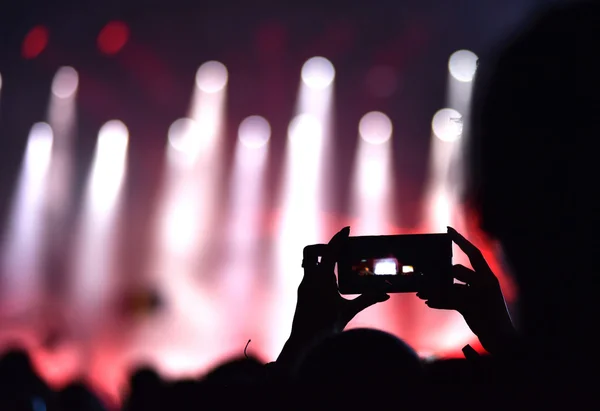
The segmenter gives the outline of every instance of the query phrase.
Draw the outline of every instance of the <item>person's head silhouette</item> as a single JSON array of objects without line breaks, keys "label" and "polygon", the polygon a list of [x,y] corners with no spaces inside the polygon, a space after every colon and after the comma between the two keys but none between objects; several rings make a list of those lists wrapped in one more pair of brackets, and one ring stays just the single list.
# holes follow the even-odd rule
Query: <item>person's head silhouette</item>
[{"label": "person's head silhouette", "polygon": [[600,61],[597,57],[600,34],[600,2],[584,2],[560,6],[539,15],[528,28],[517,35],[497,57],[491,60],[483,58],[478,68],[468,140],[470,179],[467,192],[468,198],[479,212],[483,228],[499,241],[517,280],[520,292],[520,327],[540,348],[544,347],[552,352],[569,351],[569,345],[586,343],[581,338],[591,333],[589,322],[593,307],[592,299],[598,289],[593,273],[595,261],[594,239],[600,227],[598,202],[600,198],[595,149],[600,117]]},{"label": "person's head silhouette", "polygon": [[377,381],[383,378],[389,383],[406,384],[412,384],[420,382],[423,375],[423,370],[421,362],[415,351],[408,345],[393,335],[382,331],[371,329],[352,329],[325,339],[308,351],[298,368],[297,375],[302,383],[325,384],[333,384],[343,386],[351,386],[367,384],[371,381]]}]

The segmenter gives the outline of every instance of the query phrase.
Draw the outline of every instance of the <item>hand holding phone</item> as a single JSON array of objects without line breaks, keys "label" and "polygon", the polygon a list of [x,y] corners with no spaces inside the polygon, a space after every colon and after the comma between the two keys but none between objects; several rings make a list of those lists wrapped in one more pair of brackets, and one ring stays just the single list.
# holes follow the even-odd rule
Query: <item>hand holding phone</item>
[{"label": "hand holding phone", "polygon": [[512,351],[517,343],[517,334],[513,326],[498,279],[492,271],[480,250],[463,236],[452,228],[448,226],[448,236],[467,256],[474,270],[459,264],[452,266],[452,277],[465,284],[452,284],[451,288],[444,293],[438,293],[433,290],[425,290],[416,294],[420,298],[426,300],[426,304],[431,308],[456,310],[462,314],[471,330],[479,339],[485,349],[492,354],[499,354]]},{"label": "hand holding phone", "polygon": [[339,293],[334,269],[342,251],[345,247],[350,233],[350,228],[346,227],[335,235],[328,244],[313,245],[305,248],[303,261],[304,275],[298,290],[298,298],[290,337],[277,361],[289,366],[302,350],[319,338],[324,337],[343,330],[346,326],[359,312],[372,305],[389,299],[388,295],[382,292],[372,292],[364,294],[352,300],[344,299]]},{"label": "hand holding phone", "polygon": [[[432,289],[441,290],[452,286],[452,242],[448,234],[420,234],[412,235],[348,237],[340,250],[338,260],[338,275],[339,293],[344,294],[358,294],[378,292],[393,293],[417,292]],[[322,245],[314,245],[304,248],[304,259],[312,264],[317,264]]]}]

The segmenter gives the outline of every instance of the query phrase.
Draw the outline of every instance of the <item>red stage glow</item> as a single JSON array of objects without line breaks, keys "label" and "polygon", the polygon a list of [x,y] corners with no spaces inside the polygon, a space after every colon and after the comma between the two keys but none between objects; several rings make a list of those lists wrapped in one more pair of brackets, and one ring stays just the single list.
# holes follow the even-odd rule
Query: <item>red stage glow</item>
[{"label": "red stage glow", "polygon": [[108,55],[113,55],[118,53],[124,47],[128,40],[129,36],[129,28],[125,23],[118,21],[111,21],[100,32],[97,40],[98,46],[101,52]]},{"label": "red stage glow", "polygon": [[[226,315],[217,315],[217,311],[203,313],[207,301],[195,300],[198,311],[184,311],[176,315],[171,305],[177,301],[166,302],[165,310],[155,317],[154,291],[146,288],[116,296],[110,313],[106,313],[104,326],[88,331],[89,335],[76,333],[72,319],[65,318],[64,323],[71,325],[63,330],[64,338],[56,347],[46,347],[39,344],[39,334],[53,318],[61,318],[58,312],[70,313],[68,305],[38,309],[37,321],[21,324],[12,331],[8,326],[0,335],[16,338],[27,347],[41,376],[55,388],[61,388],[77,375],[84,373],[95,388],[116,403],[120,402],[127,374],[136,365],[154,365],[169,378],[197,375],[234,355],[242,355],[245,343],[251,338],[249,353],[269,362],[276,358],[276,353],[267,353],[265,349],[271,330],[267,320],[269,312],[278,308],[272,304],[273,290],[266,281],[257,282],[246,290],[252,303],[240,309],[246,314],[242,317],[232,306]],[[393,333],[417,349],[422,356],[464,357],[460,349],[469,342],[477,351],[484,351],[473,334],[464,332],[466,325],[459,313],[449,311],[429,309],[422,301],[410,294],[394,294],[384,305],[373,307],[357,316],[347,328],[374,327]],[[494,243],[476,228],[477,220],[475,215],[468,215],[463,233],[481,249],[490,266],[498,276],[509,304],[516,299],[516,291],[510,277],[504,272],[496,257]],[[359,222],[337,213],[322,213],[323,231],[334,233],[342,226],[356,226]],[[264,219],[262,236],[275,241],[280,217],[277,212],[268,212]],[[427,232],[427,226],[406,228],[389,225],[383,231],[387,234],[411,234]],[[192,328],[198,323],[188,320],[205,316],[216,316],[214,323],[208,322],[204,331]],[[203,297],[218,295],[218,286],[200,282],[196,287],[203,290]],[[196,294],[184,295],[184,290],[193,287],[189,282],[175,286],[178,301],[191,297],[196,298]],[[372,322],[378,312],[386,307],[391,309],[378,325]],[[264,268],[261,264],[247,266],[255,279]],[[194,335],[206,335],[205,346],[196,346]],[[302,250],[298,250],[298,261],[289,261],[290,267],[301,262]],[[216,296],[213,309],[223,308]],[[169,275],[169,282],[177,282],[177,275]],[[188,370],[184,365],[189,362],[198,364]]]},{"label": "red stage glow", "polygon": [[45,27],[40,25],[35,27],[28,32],[23,42],[22,47],[22,54],[23,58],[28,59],[32,59],[36,57],[43,52],[47,45],[49,36],[48,31]]}]

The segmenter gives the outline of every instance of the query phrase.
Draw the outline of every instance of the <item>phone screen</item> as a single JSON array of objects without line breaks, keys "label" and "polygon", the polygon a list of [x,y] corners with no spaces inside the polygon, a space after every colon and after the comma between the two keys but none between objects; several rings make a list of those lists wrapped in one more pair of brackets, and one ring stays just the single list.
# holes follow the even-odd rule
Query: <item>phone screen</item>
[{"label": "phone screen", "polygon": [[414,275],[414,267],[411,265],[405,265],[396,258],[392,256],[384,258],[380,258],[360,259],[360,261],[354,262],[351,269],[360,276],[367,276],[408,275]]},{"label": "phone screen", "polygon": [[408,292],[416,292],[429,284],[437,283],[438,285],[451,283],[452,245],[450,238],[445,234],[420,234],[414,235],[350,237],[338,263],[338,277],[340,292],[344,294],[357,294],[375,290],[382,290],[393,293]]}]

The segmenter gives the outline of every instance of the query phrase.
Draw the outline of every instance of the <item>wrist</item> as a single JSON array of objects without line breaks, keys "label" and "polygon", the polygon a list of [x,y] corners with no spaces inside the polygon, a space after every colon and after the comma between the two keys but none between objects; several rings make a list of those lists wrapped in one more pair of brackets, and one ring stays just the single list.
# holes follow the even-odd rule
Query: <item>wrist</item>
[{"label": "wrist", "polygon": [[287,369],[291,369],[299,359],[303,352],[307,344],[307,340],[303,338],[299,338],[298,336],[290,335],[290,336],[284,345],[276,361],[279,366]]},{"label": "wrist", "polygon": [[276,361],[280,366],[289,370],[292,370],[302,358],[305,353],[315,344],[323,338],[331,334],[326,332],[318,333],[303,333],[293,332],[288,339]]}]

